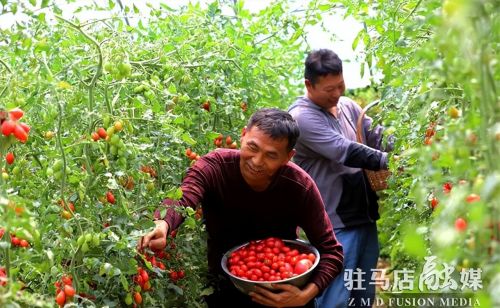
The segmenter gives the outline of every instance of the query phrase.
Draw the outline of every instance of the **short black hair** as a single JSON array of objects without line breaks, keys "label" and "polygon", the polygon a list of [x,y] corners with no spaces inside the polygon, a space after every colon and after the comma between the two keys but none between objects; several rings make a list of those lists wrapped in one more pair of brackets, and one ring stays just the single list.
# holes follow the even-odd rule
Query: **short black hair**
[{"label": "short black hair", "polygon": [[342,62],[336,53],[331,50],[327,49],[317,49],[319,50],[314,50],[309,53],[305,61],[305,69],[304,78],[310,81],[313,86],[318,80],[320,76],[325,76],[331,74],[336,76],[342,74]]},{"label": "short black hair", "polygon": [[264,108],[255,112],[248,121],[246,128],[249,130],[253,127],[257,127],[274,140],[278,140],[286,138],[288,141],[287,150],[291,152],[295,145],[300,133],[298,124],[288,112],[275,108]]}]

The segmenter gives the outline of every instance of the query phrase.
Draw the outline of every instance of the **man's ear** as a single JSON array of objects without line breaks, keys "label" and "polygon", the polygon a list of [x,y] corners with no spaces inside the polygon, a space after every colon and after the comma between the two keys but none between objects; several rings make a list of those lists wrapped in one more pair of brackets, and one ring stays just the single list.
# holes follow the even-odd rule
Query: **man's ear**
[{"label": "man's ear", "polygon": [[241,131],[241,137],[242,137],[246,134],[247,130],[247,128],[248,127],[244,126]]},{"label": "man's ear", "polygon": [[306,88],[309,92],[313,87],[313,85],[310,80],[306,79],[305,78],[304,83]]},{"label": "man's ear", "polygon": [[287,162],[290,161],[295,154],[296,153],[295,149],[292,149],[288,154],[288,158]]}]

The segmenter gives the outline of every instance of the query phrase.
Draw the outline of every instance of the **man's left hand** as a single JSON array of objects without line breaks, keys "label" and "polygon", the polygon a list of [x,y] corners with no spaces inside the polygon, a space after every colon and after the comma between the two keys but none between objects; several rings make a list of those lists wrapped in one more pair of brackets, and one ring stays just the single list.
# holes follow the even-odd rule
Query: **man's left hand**
[{"label": "man's left hand", "polygon": [[273,307],[293,307],[302,306],[308,303],[312,298],[312,297],[307,296],[309,292],[302,291],[302,290],[290,284],[272,284],[275,291],[281,291],[277,293],[272,292],[268,289],[261,287],[257,287],[253,292],[249,293],[253,301],[262,305]]}]

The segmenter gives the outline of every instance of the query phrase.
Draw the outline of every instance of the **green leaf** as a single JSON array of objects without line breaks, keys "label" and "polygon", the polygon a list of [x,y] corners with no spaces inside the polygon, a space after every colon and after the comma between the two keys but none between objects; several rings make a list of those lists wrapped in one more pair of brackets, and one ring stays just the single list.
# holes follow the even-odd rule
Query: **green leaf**
[{"label": "green leaf", "polygon": [[185,142],[192,146],[193,145],[197,143],[195,139],[193,139],[189,133],[185,133],[181,135],[181,139]]},{"label": "green leaf", "polygon": [[129,284],[126,276],[124,275],[120,275],[120,280],[124,290],[127,291],[129,290]]}]

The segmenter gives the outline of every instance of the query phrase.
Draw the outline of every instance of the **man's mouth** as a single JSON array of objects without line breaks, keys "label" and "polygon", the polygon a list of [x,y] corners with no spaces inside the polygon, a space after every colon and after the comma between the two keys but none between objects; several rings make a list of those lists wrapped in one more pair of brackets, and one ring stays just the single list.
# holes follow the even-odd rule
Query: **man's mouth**
[{"label": "man's mouth", "polygon": [[254,168],[249,164],[247,165],[249,170],[253,173],[255,174],[259,174],[263,172],[263,170],[262,169],[258,169]]}]

